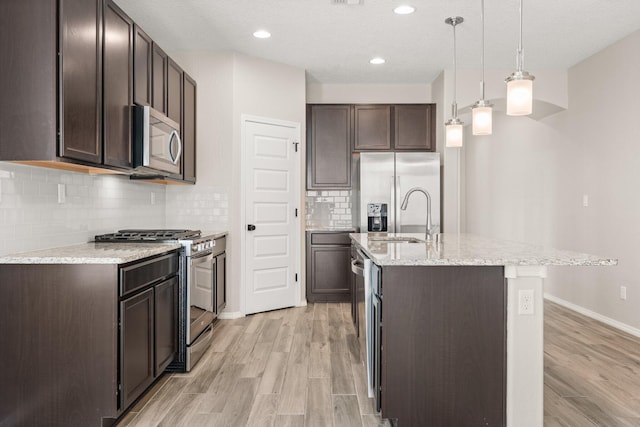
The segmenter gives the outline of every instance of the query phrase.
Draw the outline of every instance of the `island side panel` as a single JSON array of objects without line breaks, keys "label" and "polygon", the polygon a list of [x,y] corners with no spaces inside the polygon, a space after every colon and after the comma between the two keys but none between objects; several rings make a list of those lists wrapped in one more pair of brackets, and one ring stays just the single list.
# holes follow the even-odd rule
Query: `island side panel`
[{"label": "island side panel", "polygon": [[102,426],[102,417],[116,417],[117,358],[117,265],[29,265],[0,265],[0,347],[1,351],[0,390],[0,425],[53,425]]},{"label": "island side panel", "polygon": [[382,416],[386,418],[398,418],[401,426],[471,425],[506,426],[506,314],[507,290],[502,266],[382,266],[382,316],[383,329]]}]

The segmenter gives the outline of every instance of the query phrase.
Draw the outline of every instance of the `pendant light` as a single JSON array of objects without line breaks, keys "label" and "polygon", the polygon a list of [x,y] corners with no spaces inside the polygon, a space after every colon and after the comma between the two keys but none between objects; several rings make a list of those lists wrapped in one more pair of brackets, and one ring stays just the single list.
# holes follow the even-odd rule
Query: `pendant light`
[{"label": "pendant light", "polygon": [[484,0],[481,0],[481,20],[482,28],[481,39],[482,51],[481,56],[482,76],[480,84],[481,94],[481,98],[472,107],[472,135],[492,135],[492,108],[493,106],[489,101],[485,100],[485,71],[484,52],[485,48],[484,39]]},{"label": "pendant light", "polygon": [[452,118],[445,123],[445,147],[462,147],[463,143],[463,122],[459,120],[458,115],[456,99],[456,39],[455,26],[465,21],[462,17],[452,17],[446,19],[445,23],[452,26],[453,30],[453,71],[454,81],[452,111]]},{"label": "pendant light", "polygon": [[532,114],[533,88],[533,84],[534,76],[523,70],[523,65],[524,57],[522,43],[523,2],[523,0],[520,0],[520,6],[519,10],[520,18],[519,26],[520,24],[519,42],[516,59],[517,65],[517,70],[504,80],[507,84],[507,115],[514,116],[520,116]]}]

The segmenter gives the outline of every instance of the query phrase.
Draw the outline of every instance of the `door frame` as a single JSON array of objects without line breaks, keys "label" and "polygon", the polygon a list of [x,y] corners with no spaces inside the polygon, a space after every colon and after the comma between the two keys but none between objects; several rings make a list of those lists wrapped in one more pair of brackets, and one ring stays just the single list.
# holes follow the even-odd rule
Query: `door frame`
[{"label": "door frame", "polygon": [[247,138],[246,125],[249,122],[260,123],[270,125],[287,127],[295,129],[297,133],[297,142],[299,143],[298,156],[295,157],[294,171],[295,175],[292,180],[292,185],[295,196],[295,204],[298,209],[298,216],[294,227],[296,235],[293,237],[296,243],[294,265],[298,275],[298,281],[296,282],[295,293],[296,306],[307,305],[301,301],[301,287],[304,283],[302,277],[301,266],[300,241],[300,222],[303,212],[300,205],[300,183],[302,175],[300,158],[303,154],[302,147],[301,123],[247,114],[241,114],[241,139],[242,145],[240,159],[240,224],[241,232],[239,245],[241,261],[240,282],[240,309],[243,317],[247,314],[246,305],[246,294],[247,290],[246,273],[247,258],[246,251],[246,240],[247,236],[246,221],[246,176],[247,172],[246,163]]}]

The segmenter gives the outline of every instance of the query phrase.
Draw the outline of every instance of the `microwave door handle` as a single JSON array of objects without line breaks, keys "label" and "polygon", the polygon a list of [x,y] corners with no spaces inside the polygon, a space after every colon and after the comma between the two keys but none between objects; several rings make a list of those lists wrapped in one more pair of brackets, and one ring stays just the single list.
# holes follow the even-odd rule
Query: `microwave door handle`
[{"label": "microwave door handle", "polygon": [[[182,151],[182,143],[179,135],[177,131],[173,130],[171,133],[169,140],[169,153],[171,158],[174,165],[178,163],[179,162]],[[173,155],[173,151],[172,149],[174,140],[178,142],[178,148],[177,153],[174,157]]]}]

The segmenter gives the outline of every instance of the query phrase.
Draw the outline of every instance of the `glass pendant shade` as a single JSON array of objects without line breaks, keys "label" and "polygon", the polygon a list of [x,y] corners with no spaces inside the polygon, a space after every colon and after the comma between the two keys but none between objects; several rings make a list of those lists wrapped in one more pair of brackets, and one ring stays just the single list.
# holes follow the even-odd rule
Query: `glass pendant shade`
[{"label": "glass pendant shade", "polygon": [[472,109],[472,135],[492,135],[492,106],[474,106]]},{"label": "glass pendant shade", "polygon": [[458,120],[453,119],[448,121],[445,125],[445,147],[456,148],[462,147],[463,143],[463,123]]},{"label": "glass pendant shade", "polygon": [[510,78],[507,81],[507,115],[516,116],[528,115],[532,113],[533,89],[533,78]]}]

